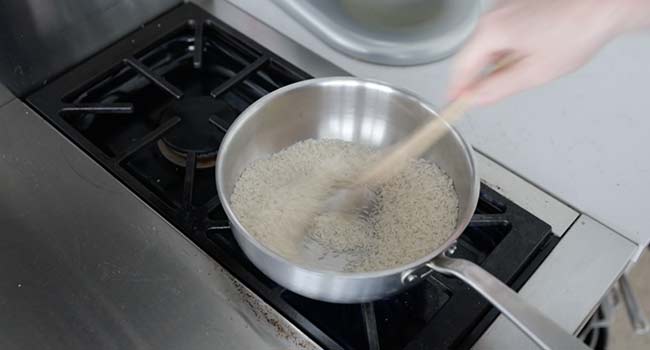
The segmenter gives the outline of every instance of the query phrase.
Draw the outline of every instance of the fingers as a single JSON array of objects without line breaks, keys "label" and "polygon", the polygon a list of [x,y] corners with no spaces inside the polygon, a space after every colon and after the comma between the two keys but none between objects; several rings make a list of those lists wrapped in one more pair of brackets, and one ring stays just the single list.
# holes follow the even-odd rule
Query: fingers
[{"label": "fingers", "polygon": [[552,77],[544,77],[540,70],[528,59],[522,59],[516,63],[492,74],[484,78],[462,92],[473,104],[480,105],[486,105],[497,101],[521,91],[540,85]]},{"label": "fingers", "polygon": [[[583,65],[599,48],[613,37],[606,22],[611,19],[612,6],[595,6],[597,1],[553,1],[549,3],[532,0],[509,0],[500,2],[493,10],[482,17],[476,31],[465,47],[459,52],[453,63],[448,91],[448,98],[455,99],[461,96],[476,104],[484,105],[552,80],[568,73]],[[517,58],[516,62],[490,74],[482,70],[493,68],[500,58]],[[598,11],[589,10],[598,7]]]},{"label": "fingers", "polygon": [[483,69],[496,61],[504,52],[508,51],[504,38],[497,35],[489,28],[484,28],[487,26],[483,25],[478,28],[476,33],[459,53],[453,63],[448,91],[448,98],[453,99],[462,93],[471,86],[480,75]]},{"label": "fingers", "polygon": [[470,86],[473,81],[478,77],[483,67],[487,66],[492,58],[490,53],[486,51],[482,44],[478,42],[470,42],[459,54],[454,63],[452,68],[451,77],[448,90],[448,96],[450,99],[454,99]]}]

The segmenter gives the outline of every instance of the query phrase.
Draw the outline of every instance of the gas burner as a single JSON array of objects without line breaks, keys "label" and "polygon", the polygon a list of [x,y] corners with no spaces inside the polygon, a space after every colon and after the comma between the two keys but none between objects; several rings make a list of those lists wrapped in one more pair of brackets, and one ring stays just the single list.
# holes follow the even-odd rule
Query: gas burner
[{"label": "gas burner", "polygon": [[225,130],[216,120],[232,120],[238,114],[225,103],[208,96],[200,96],[192,97],[188,96],[179,100],[175,100],[161,112],[162,119],[177,117],[182,120],[156,143],[163,156],[176,165],[184,167],[186,163],[187,155],[191,152],[195,153],[197,162],[197,168],[208,168],[214,166],[215,158]]},{"label": "gas burner", "polygon": [[[176,165],[181,167],[185,167],[187,162],[187,154],[175,150],[170,147],[162,140],[157,140],[157,146],[161,154],[168,160],[172,163]],[[216,160],[216,156],[217,152],[212,152],[205,154],[197,154],[196,159],[196,169],[204,169],[214,167]]]}]

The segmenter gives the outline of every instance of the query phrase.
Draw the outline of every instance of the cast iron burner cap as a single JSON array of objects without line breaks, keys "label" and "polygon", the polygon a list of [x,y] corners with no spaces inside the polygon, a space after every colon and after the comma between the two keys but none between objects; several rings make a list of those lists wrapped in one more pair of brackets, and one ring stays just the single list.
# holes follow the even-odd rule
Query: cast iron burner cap
[{"label": "cast iron burner cap", "polygon": [[197,168],[204,168],[214,166],[214,162],[219,146],[224,135],[223,131],[210,122],[210,118],[217,120],[233,120],[237,114],[230,106],[209,96],[187,96],[183,99],[173,101],[162,113],[163,120],[177,116],[182,120],[162,137],[158,144],[159,149],[164,156],[173,163],[180,166],[185,166],[185,158],[189,152],[195,152],[197,160]]}]

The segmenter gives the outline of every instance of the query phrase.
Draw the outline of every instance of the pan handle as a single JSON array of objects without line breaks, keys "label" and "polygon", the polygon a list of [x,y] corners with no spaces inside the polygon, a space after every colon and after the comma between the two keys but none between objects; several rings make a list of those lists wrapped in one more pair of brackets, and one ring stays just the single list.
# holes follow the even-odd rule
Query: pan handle
[{"label": "pan handle", "polygon": [[477,265],[467,260],[452,258],[443,255],[439,255],[426,265],[439,273],[455,276],[468,284],[481,294],[496,307],[542,349],[549,350],[557,350],[590,349],[586,344],[567,332],[532,306],[528,305],[520,296],[495,277]]}]

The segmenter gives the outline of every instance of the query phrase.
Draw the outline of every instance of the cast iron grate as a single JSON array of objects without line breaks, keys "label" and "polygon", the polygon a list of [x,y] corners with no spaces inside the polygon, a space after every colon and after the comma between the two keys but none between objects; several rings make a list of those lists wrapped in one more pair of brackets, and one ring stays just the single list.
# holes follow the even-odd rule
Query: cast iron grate
[{"label": "cast iron grate", "polygon": [[[330,304],[307,299],[284,289],[266,277],[249,262],[235,241],[217,196],[214,178],[214,158],[222,137],[238,114],[257,99],[282,86],[311,77],[310,76],[214,18],[195,5],[184,4],[155,20],[72,70],[27,98],[28,102],[48,120],[239,279],[278,310],[326,349],[468,349],[499,313],[468,286],[453,278],[432,274],[422,283],[394,297],[372,303],[357,305]],[[483,185],[478,209],[469,227],[460,238],[455,255],[477,262],[496,276],[516,289],[524,283],[557,242],[548,225]]]}]

